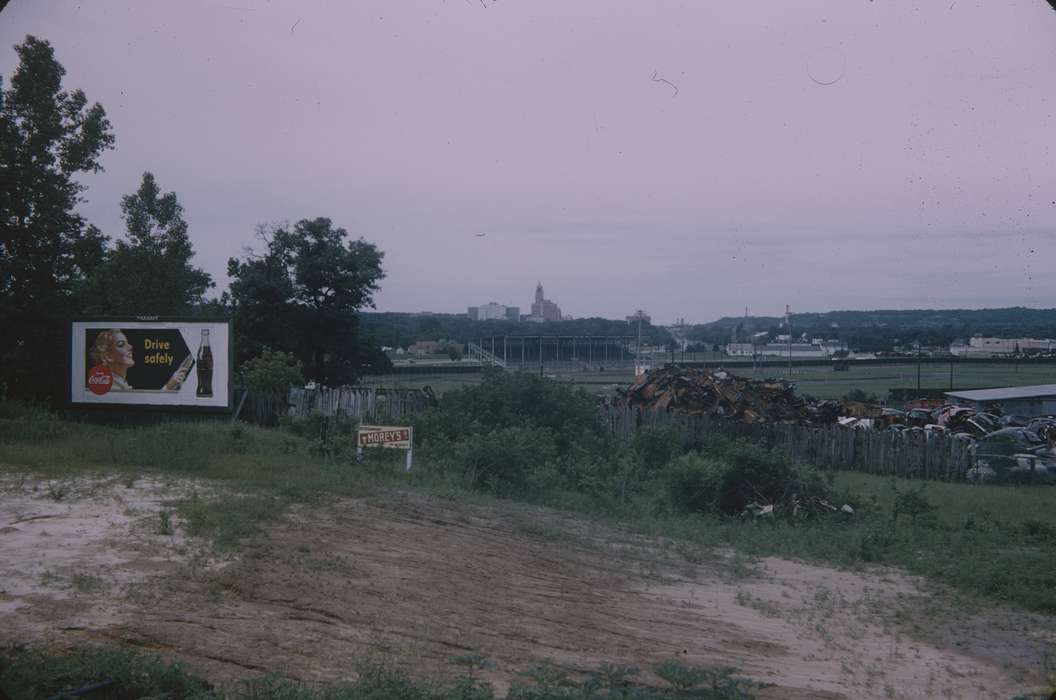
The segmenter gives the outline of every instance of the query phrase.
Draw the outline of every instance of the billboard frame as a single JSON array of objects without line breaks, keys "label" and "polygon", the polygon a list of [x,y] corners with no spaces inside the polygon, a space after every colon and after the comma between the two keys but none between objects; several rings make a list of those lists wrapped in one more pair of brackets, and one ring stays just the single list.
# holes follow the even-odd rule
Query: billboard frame
[{"label": "billboard frame", "polygon": [[[65,405],[68,409],[87,409],[100,412],[119,413],[140,412],[157,414],[174,413],[193,415],[224,415],[233,413],[235,401],[234,392],[234,349],[233,318],[225,316],[214,316],[196,317],[192,316],[128,315],[110,316],[80,316],[70,319],[67,324],[67,346],[65,376],[67,381]],[[228,379],[227,383],[228,401],[227,406],[202,406],[75,402],[73,398],[73,328],[75,323],[109,323],[118,325],[123,321],[133,321],[139,323],[225,323],[228,327]]]}]

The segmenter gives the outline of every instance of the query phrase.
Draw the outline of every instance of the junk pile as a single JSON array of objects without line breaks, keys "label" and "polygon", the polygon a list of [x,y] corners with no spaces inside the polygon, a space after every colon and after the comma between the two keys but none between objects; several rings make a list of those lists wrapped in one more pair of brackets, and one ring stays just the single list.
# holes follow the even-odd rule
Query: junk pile
[{"label": "junk pile", "polygon": [[688,415],[705,415],[751,423],[763,422],[816,424],[834,422],[843,409],[838,401],[809,405],[796,395],[792,384],[777,379],[755,380],[736,376],[724,371],[711,372],[673,367],[667,367],[648,372],[638,377],[629,388],[619,390],[612,404],[620,406],[632,406],[650,410],[665,410]]}]

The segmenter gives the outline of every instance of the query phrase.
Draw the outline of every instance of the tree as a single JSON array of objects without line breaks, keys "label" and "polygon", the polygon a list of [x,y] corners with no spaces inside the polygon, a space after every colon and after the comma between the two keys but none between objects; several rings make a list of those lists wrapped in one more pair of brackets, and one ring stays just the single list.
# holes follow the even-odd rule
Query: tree
[{"label": "tree", "polygon": [[174,192],[162,194],[152,173],[145,172],[137,192],[122,197],[121,210],[126,224],[128,241],[118,241],[115,248],[108,252],[105,261],[89,277],[85,285],[84,304],[86,312],[107,315],[185,315],[204,303],[204,293],[214,285],[209,274],[191,264],[194,253],[183,211]]},{"label": "tree", "polygon": [[61,86],[64,69],[56,60],[49,42],[29,36],[15,48],[20,60],[6,91],[0,81],[0,326],[7,334],[0,357],[0,387],[12,396],[60,399],[63,391],[67,322],[77,310],[70,302],[76,283],[102,261],[106,239],[98,229],[89,225],[74,210],[85,187],[74,179],[78,173],[101,171],[100,154],[113,146],[114,138],[103,107],[97,103],[89,107],[83,91],[65,92]]},{"label": "tree", "polygon": [[381,266],[383,253],[372,244],[360,239],[346,241],[347,230],[333,227],[329,218],[303,219],[291,229],[287,226],[262,226],[257,233],[267,248],[262,255],[228,260],[228,273],[232,280],[227,300],[233,310],[239,354],[256,355],[266,347],[294,353],[309,370],[309,377],[319,383],[332,386],[351,382],[365,372],[388,369],[388,360],[378,348],[364,341],[358,331],[357,311],[365,307],[373,307],[373,296],[384,276]]}]

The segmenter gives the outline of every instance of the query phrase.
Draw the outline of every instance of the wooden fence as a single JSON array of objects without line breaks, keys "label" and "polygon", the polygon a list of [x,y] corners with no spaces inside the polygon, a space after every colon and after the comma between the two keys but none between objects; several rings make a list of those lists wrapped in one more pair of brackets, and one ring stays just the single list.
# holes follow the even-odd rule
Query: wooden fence
[{"label": "wooden fence", "polygon": [[280,417],[307,417],[313,414],[320,414],[329,418],[342,417],[358,422],[366,418],[373,420],[398,420],[422,411],[431,405],[431,397],[420,391],[381,391],[374,389],[342,388],[309,390],[293,388],[287,394],[276,393],[248,392],[239,415],[241,419],[260,425],[273,426],[278,424]]},{"label": "wooden fence", "polygon": [[661,411],[643,411],[634,407],[605,406],[601,409],[602,417],[615,437],[627,438],[643,427],[670,427],[680,430],[691,443],[701,443],[707,435],[717,434],[733,439],[744,438],[784,453],[793,459],[814,465],[822,469],[843,469],[883,475],[905,476],[952,481],[963,480],[972,462],[971,442],[942,434],[919,431],[894,432],[845,428],[837,426],[810,427],[791,424],[745,423],[699,416],[689,416]]}]

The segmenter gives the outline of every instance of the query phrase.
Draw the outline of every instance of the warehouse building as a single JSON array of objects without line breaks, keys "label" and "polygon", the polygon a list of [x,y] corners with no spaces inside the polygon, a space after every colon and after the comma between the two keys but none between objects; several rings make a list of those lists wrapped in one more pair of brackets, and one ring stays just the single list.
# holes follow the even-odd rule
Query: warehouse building
[{"label": "warehouse building", "polygon": [[987,411],[996,407],[1005,415],[1017,415],[1031,417],[1046,415],[1056,415],[1056,384],[946,392],[947,399],[952,403],[973,408],[978,411]]}]

